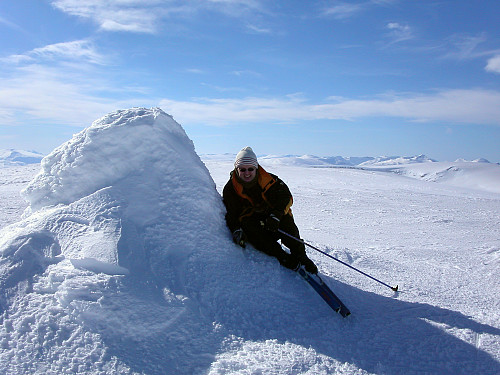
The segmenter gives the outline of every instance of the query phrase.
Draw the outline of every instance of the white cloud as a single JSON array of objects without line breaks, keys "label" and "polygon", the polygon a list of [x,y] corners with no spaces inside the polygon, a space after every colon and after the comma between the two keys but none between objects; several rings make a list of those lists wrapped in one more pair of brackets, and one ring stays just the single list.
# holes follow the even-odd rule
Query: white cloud
[{"label": "white cloud", "polygon": [[250,24],[247,24],[246,27],[249,32],[253,34],[272,34],[273,32],[271,29],[267,28],[265,28]]},{"label": "white cloud", "polygon": [[461,123],[476,124],[487,124],[500,125],[500,92],[484,90],[463,90],[445,90],[432,94],[394,95],[385,98],[366,100],[347,100],[334,105],[329,108],[345,114],[347,118],[355,118],[367,116],[382,116],[403,118],[414,121],[449,122],[457,124]]},{"label": "white cloud", "polygon": [[195,74],[205,74],[206,72],[204,70],[196,68],[188,68],[184,70],[186,73]]},{"label": "white cloud", "polygon": [[478,50],[478,46],[485,42],[487,38],[485,33],[476,35],[462,34],[455,34],[447,38],[447,42],[451,44],[453,48],[445,57],[461,60],[463,60],[480,57],[489,52],[483,52]]},{"label": "white cloud", "polygon": [[52,3],[56,8],[66,13],[76,16],[90,19],[98,24],[100,28],[105,31],[121,31],[143,33],[155,33],[162,18],[172,14],[185,12],[188,8],[178,1],[167,1],[153,0],[112,0],[108,1],[94,0],[53,0]]},{"label": "white cloud", "polygon": [[327,16],[331,16],[337,19],[347,19],[364,10],[366,8],[361,4],[357,4],[342,3],[333,5],[324,9],[323,14]]},{"label": "white cloud", "polygon": [[337,19],[345,19],[350,18],[362,12],[367,11],[374,6],[389,6],[399,1],[400,0],[368,0],[368,1],[356,3],[348,2],[343,2],[335,1],[335,5],[328,6],[323,10],[322,14],[326,16],[331,16]]},{"label": "white cloud", "polygon": [[117,99],[109,99],[110,93],[116,96],[116,88],[109,84],[96,71],[88,72],[83,72],[76,66],[63,69],[56,67],[31,64],[16,69],[0,77],[2,84],[0,88],[0,122],[4,125],[23,125],[27,120],[30,124],[43,123],[56,123],[71,126],[89,126],[92,121],[113,110],[141,105],[140,94],[132,88],[120,87],[121,96],[136,96],[131,100]]},{"label": "white cloud", "polygon": [[33,58],[28,55],[17,54],[15,55],[11,55],[6,57],[0,58],[0,62],[7,64],[11,64],[15,65],[27,62],[29,62],[33,61]]},{"label": "white cloud", "polygon": [[197,0],[188,2],[184,0],[109,0],[105,1],[97,0],[52,0],[53,6],[66,13],[76,16],[89,19],[98,24],[101,30],[105,31],[147,33],[153,34],[158,32],[164,19],[191,16],[208,9],[214,11],[219,12],[231,17],[242,17],[251,12],[266,12],[260,1],[254,0]]},{"label": "white cloud", "polygon": [[500,74],[500,55],[496,55],[488,60],[486,67],[485,66],[486,71]]},{"label": "white cloud", "polygon": [[92,43],[86,40],[79,40],[75,41],[54,44],[39,48],[34,49],[31,54],[46,58],[59,59],[59,58],[72,59],[98,64],[104,64],[107,59],[102,54],[98,53]]},{"label": "white cloud", "polygon": [[263,13],[267,13],[266,9],[263,5],[262,1],[256,0],[207,0],[205,1],[201,0],[198,4],[199,9],[210,8],[210,9],[224,13],[232,17],[241,17],[251,12]]},{"label": "white cloud", "polygon": [[16,125],[16,114],[22,113],[22,117],[26,117],[41,120],[47,119],[56,122],[65,122],[69,125],[78,125],[79,121],[75,118],[81,115],[84,122],[92,112],[96,113],[96,108],[100,106],[99,101],[85,94],[78,84],[67,83],[54,77],[52,73],[43,69],[30,69],[30,71],[24,71],[22,77],[3,79],[0,91],[0,116],[2,123]]},{"label": "white cloud", "polygon": [[413,38],[413,32],[409,25],[403,25],[399,23],[395,22],[387,23],[387,27],[390,31],[389,36],[392,40],[392,43],[397,43],[408,40]]},{"label": "white cloud", "polygon": [[363,100],[340,98],[336,98],[330,102],[315,104],[308,103],[301,95],[294,95],[283,98],[264,98],[220,99],[201,98],[190,101],[178,101],[165,99],[160,102],[160,106],[182,123],[200,123],[216,125],[228,125],[243,122],[295,122],[315,120],[352,120],[365,117],[385,117],[400,118],[412,121],[444,122],[460,124],[487,124],[500,125],[500,92],[483,90],[446,90],[432,94],[420,94],[383,97]]},{"label": "white cloud", "polygon": [[[300,122],[316,120],[353,120],[369,117],[384,117],[415,121],[444,122],[448,124],[485,124],[500,125],[500,92],[489,90],[443,90],[429,94],[411,94],[387,95],[364,99],[354,99],[339,97],[331,97],[320,103],[312,103],[302,95],[298,94],[281,97],[217,98],[198,98],[187,101],[169,99],[159,100],[149,97],[144,100],[144,93],[136,89],[119,86],[119,97],[117,97],[117,86],[110,77],[99,74],[96,70],[82,73],[77,67],[62,69],[58,67],[32,64],[20,67],[0,77],[2,84],[0,88],[0,120],[4,125],[20,123],[15,116],[19,115],[33,122],[51,122],[76,126],[87,126],[95,119],[113,110],[130,107],[159,105],[172,115],[182,124],[236,125],[243,122],[267,123]],[[51,54],[66,53],[64,48],[47,48],[38,52]]]},{"label": "white cloud", "polygon": [[31,50],[23,54],[10,56],[0,59],[0,79],[2,83],[0,87],[0,122],[5,125],[15,125],[23,123],[17,118],[32,119],[34,123],[46,121],[71,125],[87,125],[101,115],[119,107],[113,104],[119,101],[105,98],[92,94],[93,92],[108,93],[115,89],[111,86],[106,87],[106,81],[99,72],[100,68],[107,63],[108,58],[97,52],[92,43],[85,40],[79,40],[70,42],[53,44]]},{"label": "white cloud", "polygon": [[[0,122],[4,125],[19,125],[28,119],[29,123],[58,123],[73,126],[87,126],[95,119],[113,110],[141,105],[144,94],[140,88],[126,87],[113,82],[113,73],[106,69],[110,60],[108,56],[99,53],[89,40],[79,40],[70,42],[53,44],[31,50],[23,54],[10,56],[0,59]],[[123,99],[125,97],[134,98],[129,100]]]},{"label": "white cloud", "polygon": [[87,40],[78,40],[75,41],[53,44],[38,48],[32,50],[20,55],[13,55],[0,59],[3,63],[11,63],[16,64],[28,62],[38,62],[50,60],[53,61],[64,61],[73,60],[82,63],[89,63],[102,65],[106,63],[107,59],[104,55],[98,53],[93,44]]}]

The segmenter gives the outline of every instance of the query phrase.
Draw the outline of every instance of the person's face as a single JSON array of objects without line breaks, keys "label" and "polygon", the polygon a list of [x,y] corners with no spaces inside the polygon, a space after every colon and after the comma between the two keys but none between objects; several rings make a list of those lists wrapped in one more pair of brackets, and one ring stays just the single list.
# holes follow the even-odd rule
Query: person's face
[{"label": "person's face", "polygon": [[238,175],[242,181],[246,182],[250,182],[255,178],[257,169],[254,166],[250,165],[242,165],[237,168],[238,174]]}]

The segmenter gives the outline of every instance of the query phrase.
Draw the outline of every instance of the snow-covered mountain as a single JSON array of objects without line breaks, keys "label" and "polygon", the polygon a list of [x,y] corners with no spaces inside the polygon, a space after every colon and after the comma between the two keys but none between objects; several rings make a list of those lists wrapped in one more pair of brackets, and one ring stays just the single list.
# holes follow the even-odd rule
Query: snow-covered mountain
[{"label": "snow-covered mountain", "polygon": [[355,167],[393,165],[434,162],[436,160],[431,159],[424,155],[413,156],[409,157],[395,156],[387,157],[383,156],[379,157],[345,157],[341,156],[321,157],[310,155],[287,155],[283,156],[267,155],[261,155],[259,159],[264,163],[271,165],[285,165],[308,166],[318,167],[341,166]]},{"label": "snow-covered mountain", "polygon": [[31,164],[36,164],[40,162],[44,155],[41,154],[35,151],[30,151],[11,149],[0,149],[0,166],[22,165]]},{"label": "snow-covered mountain", "polygon": [[436,162],[436,160],[431,159],[424,155],[419,155],[410,157],[393,156],[387,157],[383,156],[374,158],[358,164],[360,166],[376,166],[399,165],[408,164],[423,163]]},{"label": "snow-covered mountain", "polygon": [[[0,169],[0,198],[14,186],[24,186],[24,195],[29,204],[22,219],[8,216],[8,225],[0,229],[0,373],[11,374],[374,374],[500,374],[500,193],[430,181],[416,171],[418,179],[400,175],[411,167],[444,166],[434,162],[360,168],[309,168],[308,164],[278,163],[278,157],[263,157],[260,162],[286,181],[294,196],[293,212],[303,239],[347,263],[400,288],[397,294],[308,248],[328,284],[353,312],[347,320],[339,317],[296,274],[280,266],[277,261],[248,247],[244,250],[233,243],[226,228],[220,194],[232,167],[233,155],[198,157],[191,141],[180,125],[160,109],[132,109],[108,114],[45,157],[38,174],[29,166]],[[494,172],[485,172],[474,179],[495,180]],[[0,216],[7,218],[6,212],[20,209],[1,205]],[[477,169],[462,169],[465,176],[488,163],[474,163]]]},{"label": "snow-covered mountain", "polygon": [[[486,159],[482,158],[478,158],[471,161],[471,162],[480,163],[490,163],[490,161]],[[460,158],[455,161],[457,162],[469,162],[469,161],[462,158]]]}]

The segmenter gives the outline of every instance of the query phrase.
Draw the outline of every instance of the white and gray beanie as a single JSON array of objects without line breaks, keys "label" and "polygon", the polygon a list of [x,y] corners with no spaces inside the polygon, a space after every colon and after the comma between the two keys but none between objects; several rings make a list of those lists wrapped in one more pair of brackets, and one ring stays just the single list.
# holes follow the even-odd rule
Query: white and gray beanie
[{"label": "white and gray beanie", "polygon": [[236,169],[240,166],[245,165],[250,165],[256,167],[254,168],[258,168],[258,163],[257,158],[254,152],[251,147],[247,146],[248,147],[245,147],[237,154],[234,165]]}]

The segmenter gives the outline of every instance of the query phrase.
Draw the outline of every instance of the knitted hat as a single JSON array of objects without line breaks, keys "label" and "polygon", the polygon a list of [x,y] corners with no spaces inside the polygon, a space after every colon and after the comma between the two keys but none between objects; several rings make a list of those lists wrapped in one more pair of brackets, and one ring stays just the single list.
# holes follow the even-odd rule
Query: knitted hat
[{"label": "knitted hat", "polygon": [[251,147],[248,147],[248,146],[244,148],[237,154],[234,165],[236,169],[237,167],[244,165],[250,165],[256,167],[254,168],[258,168],[258,163],[257,158]]}]

